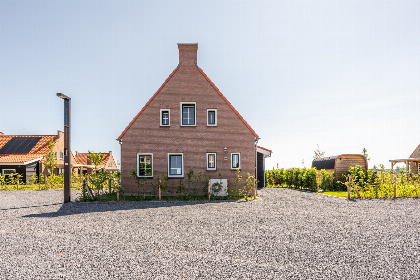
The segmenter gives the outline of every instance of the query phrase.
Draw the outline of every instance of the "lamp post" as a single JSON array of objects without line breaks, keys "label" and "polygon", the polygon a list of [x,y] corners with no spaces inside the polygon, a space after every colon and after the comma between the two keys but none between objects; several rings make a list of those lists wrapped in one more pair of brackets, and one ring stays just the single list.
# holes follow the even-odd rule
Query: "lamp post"
[{"label": "lamp post", "polygon": [[64,203],[71,202],[70,183],[71,174],[70,151],[70,124],[71,98],[61,93],[57,93],[57,96],[64,100]]}]

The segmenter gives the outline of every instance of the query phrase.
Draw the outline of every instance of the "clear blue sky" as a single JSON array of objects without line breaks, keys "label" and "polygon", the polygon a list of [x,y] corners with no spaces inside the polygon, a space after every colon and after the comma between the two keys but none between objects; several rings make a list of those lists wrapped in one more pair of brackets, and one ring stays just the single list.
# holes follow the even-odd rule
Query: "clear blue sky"
[{"label": "clear blue sky", "polygon": [[96,152],[113,150],[119,160],[119,144],[115,140],[178,64],[177,42],[195,42],[199,43],[198,64],[257,132],[262,137],[259,144],[274,151],[273,157],[267,160],[267,167],[300,167],[303,159],[306,166],[310,166],[317,143],[327,156],[345,153],[360,153],[365,146],[371,158],[370,165],[382,163],[389,167],[388,159],[408,157],[420,141],[420,1],[413,0],[377,1],[360,0],[356,1],[164,1],[10,1],[0,0],[0,131],[10,134],[53,134],[63,127],[63,101],[54,95],[60,91],[72,97],[72,150],[83,151],[92,150]]}]

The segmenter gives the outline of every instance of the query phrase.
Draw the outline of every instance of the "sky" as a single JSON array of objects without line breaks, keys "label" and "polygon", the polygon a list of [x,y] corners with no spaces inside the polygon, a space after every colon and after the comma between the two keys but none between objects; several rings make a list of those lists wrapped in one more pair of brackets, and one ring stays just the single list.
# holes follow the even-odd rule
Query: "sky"
[{"label": "sky", "polygon": [[261,137],[259,144],[273,151],[272,157],[266,160],[266,168],[310,167],[317,144],[326,156],[350,153],[361,153],[365,147],[370,157],[369,166],[382,164],[390,168],[389,159],[408,158],[420,142],[420,0],[379,1],[359,0],[309,1],[116,1],[58,1],[14,1],[0,0],[0,130],[6,134],[54,134],[63,129],[63,101],[56,96],[57,91],[72,97],[72,150],[82,152],[92,151],[99,152],[113,151],[117,162],[120,158],[120,147],[116,139],[178,64],[178,43],[198,43],[198,64],[245,119]]}]

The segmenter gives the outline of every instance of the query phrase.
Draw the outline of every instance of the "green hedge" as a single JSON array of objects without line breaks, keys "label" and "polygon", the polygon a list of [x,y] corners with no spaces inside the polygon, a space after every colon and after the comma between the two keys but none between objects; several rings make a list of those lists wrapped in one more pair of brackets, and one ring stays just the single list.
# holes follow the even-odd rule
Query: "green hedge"
[{"label": "green hedge", "polygon": [[305,168],[301,169],[297,168],[290,168],[292,169],[287,169],[269,170],[265,172],[267,187],[289,187],[308,190],[316,192],[317,190],[330,191],[345,190],[345,185],[338,181],[335,172],[331,174],[323,169],[318,174],[318,170],[315,168]]}]

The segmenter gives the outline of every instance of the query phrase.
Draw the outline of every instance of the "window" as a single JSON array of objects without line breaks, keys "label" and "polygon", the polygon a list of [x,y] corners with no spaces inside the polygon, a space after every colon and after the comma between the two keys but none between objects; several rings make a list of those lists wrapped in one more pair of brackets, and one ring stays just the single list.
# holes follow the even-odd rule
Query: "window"
[{"label": "window", "polygon": [[137,154],[137,168],[138,166],[137,172],[137,176],[140,177],[153,177],[153,154],[139,154],[141,153]]},{"label": "window", "polygon": [[54,158],[57,159],[57,152],[54,152]]},{"label": "window", "polygon": [[231,156],[231,169],[240,169],[240,153],[232,153]]},{"label": "window", "polygon": [[168,154],[168,177],[182,177],[184,176],[183,171],[183,154]]},{"label": "window", "polygon": [[194,103],[181,103],[181,125],[184,126],[195,126],[196,124],[196,104]]},{"label": "window", "polygon": [[59,168],[58,171],[59,174],[64,174],[64,168]]},{"label": "window", "polygon": [[111,160],[108,164],[108,167],[112,167],[113,163],[112,165],[112,161]]},{"label": "window", "polygon": [[216,153],[208,153],[206,154],[207,160],[207,170],[216,170]]},{"label": "window", "polygon": [[3,169],[2,172],[3,175],[10,175],[16,173],[16,169]]},{"label": "window", "polygon": [[215,109],[207,109],[207,126],[217,126],[217,110]]},{"label": "window", "polygon": [[60,151],[60,160],[63,160],[64,158],[64,152],[62,151]]},{"label": "window", "polygon": [[160,126],[170,126],[170,110],[168,109],[161,109],[160,112]]}]

